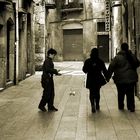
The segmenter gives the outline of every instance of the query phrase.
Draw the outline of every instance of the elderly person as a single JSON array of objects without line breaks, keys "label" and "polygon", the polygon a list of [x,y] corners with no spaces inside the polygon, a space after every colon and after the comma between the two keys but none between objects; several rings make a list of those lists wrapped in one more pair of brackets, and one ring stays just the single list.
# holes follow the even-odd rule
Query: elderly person
[{"label": "elderly person", "polygon": [[113,77],[114,82],[116,85],[118,93],[118,109],[120,110],[124,110],[124,99],[126,94],[127,104],[127,109],[134,113],[135,109],[135,103],[134,94],[134,90],[136,83],[138,80],[138,75],[136,70],[139,65],[140,65],[140,61],[136,58],[136,56],[132,54],[132,53],[128,48],[128,44],[126,43],[122,43],[121,48],[121,49],[116,56],[112,61],[109,66],[108,71],[108,82],[111,77],[113,73],[114,74]]}]

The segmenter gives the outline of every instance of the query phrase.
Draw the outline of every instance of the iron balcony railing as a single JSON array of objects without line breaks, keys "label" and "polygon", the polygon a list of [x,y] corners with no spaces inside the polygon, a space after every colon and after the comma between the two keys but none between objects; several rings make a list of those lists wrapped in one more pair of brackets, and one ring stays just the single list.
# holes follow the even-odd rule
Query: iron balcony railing
[{"label": "iron balcony railing", "polygon": [[79,11],[83,10],[83,0],[64,0],[66,1],[62,4],[62,8],[61,12],[65,12],[70,11],[68,12],[73,11],[77,11],[81,10]]},{"label": "iron balcony railing", "polygon": [[56,7],[56,5],[55,0],[45,0],[45,4],[46,8],[51,9],[57,8]]}]

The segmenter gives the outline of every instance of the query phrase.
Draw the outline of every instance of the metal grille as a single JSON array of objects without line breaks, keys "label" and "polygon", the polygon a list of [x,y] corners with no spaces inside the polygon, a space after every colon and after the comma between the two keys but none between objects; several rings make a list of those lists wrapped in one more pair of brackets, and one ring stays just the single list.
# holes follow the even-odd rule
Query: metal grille
[{"label": "metal grille", "polygon": [[106,31],[110,31],[110,0],[106,0],[105,4],[106,4],[105,18],[105,29]]}]

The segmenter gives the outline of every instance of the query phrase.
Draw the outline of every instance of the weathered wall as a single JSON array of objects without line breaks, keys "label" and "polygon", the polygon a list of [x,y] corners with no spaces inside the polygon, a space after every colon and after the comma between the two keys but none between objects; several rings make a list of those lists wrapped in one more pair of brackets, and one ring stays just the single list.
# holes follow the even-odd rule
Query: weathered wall
[{"label": "weathered wall", "polygon": [[45,58],[45,9],[44,5],[41,4],[43,3],[38,2],[38,3],[35,7],[35,11],[34,9],[35,15],[35,23],[34,27],[35,31],[34,34],[35,32],[35,68],[36,70],[40,70],[42,69],[42,65]]},{"label": "weathered wall", "polygon": [[33,30],[34,30],[33,26],[34,22],[33,17],[33,3],[30,4],[25,2],[25,0],[23,0],[26,5],[26,7],[20,7],[25,9],[23,10],[27,11],[24,13],[20,11],[19,12],[19,80],[23,80],[24,79],[29,75],[35,74],[33,73],[35,72],[34,65],[34,55],[35,51],[34,46]]},{"label": "weathered wall", "polygon": [[[27,56],[26,52],[27,48],[27,37],[26,39],[27,31],[27,22],[26,22],[27,20],[25,21],[22,23],[22,26],[19,30],[19,47],[20,45],[19,50],[19,63],[20,61],[19,66],[19,80],[22,81],[20,80],[25,79],[26,75],[27,67]],[[19,16],[19,20],[23,20],[20,18],[23,18]],[[26,18],[27,19],[27,16]]]},{"label": "weathered wall", "polygon": [[3,21],[0,21],[3,24],[0,27],[0,89],[6,87],[7,73],[7,68],[6,70],[7,62],[7,25],[9,24],[10,29],[9,29],[8,33],[9,32],[10,39],[9,42],[9,78],[8,78],[13,84],[14,80],[14,59],[15,61],[14,57],[15,51],[14,53],[15,39],[14,33],[15,35],[14,24],[14,10],[12,5],[5,6],[3,5],[4,6],[0,5],[2,6],[1,9],[1,20]]},{"label": "weathered wall", "polygon": [[135,33],[136,39],[135,37],[136,41],[135,39],[136,43],[137,55],[140,60],[140,18],[138,18],[140,13],[140,7],[139,9],[140,5],[140,1],[139,0],[135,0],[134,6],[135,8]]},{"label": "weathered wall", "polygon": [[[60,14],[59,16],[56,10],[49,10],[48,18],[47,18],[46,22],[49,22],[48,26],[50,27],[48,29],[50,38],[49,42],[49,45],[47,46],[55,48],[58,52],[57,60],[61,61],[62,59],[63,61],[63,33],[63,25],[66,24],[73,23],[77,23],[82,24],[83,28],[83,55],[85,59],[89,54],[89,50],[90,51],[92,47],[96,47],[97,45],[97,25],[98,19],[100,19],[105,18],[104,9],[105,11],[105,6],[103,2],[99,3],[96,3],[90,0],[86,0],[85,2],[84,0],[84,8],[82,12],[80,13],[76,12],[68,15],[66,20],[60,21],[62,20],[55,20],[60,18],[57,18],[62,16]],[[75,28],[77,27],[73,27],[73,29]]]},{"label": "weathered wall", "polygon": [[[21,0],[18,2],[25,2],[24,7],[19,7],[22,5],[19,5],[18,12],[19,16],[15,15],[16,11],[15,10],[15,6],[16,4],[11,1],[11,5],[9,0],[8,4],[2,2],[2,4],[0,1],[0,68],[1,66],[0,73],[0,90],[12,84],[17,84],[19,79],[19,81],[25,79],[27,76],[27,74],[31,74],[30,75],[35,73],[34,66],[34,45],[33,40],[34,42],[33,35],[33,21],[34,23],[33,16],[33,2],[31,1],[30,0],[28,4],[26,0]],[[17,36],[18,32],[19,34],[19,39]],[[19,45],[17,45],[17,41],[19,41]],[[31,15],[28,17],[27,19],[27,15]],[[20,56],[17,59],[16,56]],[[17,33],[16,29],[18,29]]]}]

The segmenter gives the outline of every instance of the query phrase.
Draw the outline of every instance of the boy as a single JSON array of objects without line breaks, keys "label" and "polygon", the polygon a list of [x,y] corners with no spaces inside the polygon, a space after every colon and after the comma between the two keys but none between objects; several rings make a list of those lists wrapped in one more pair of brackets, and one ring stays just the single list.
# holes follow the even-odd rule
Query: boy
[{"label": "boy", "polygon": [[57,75],[61,75],[58,70],[54,69],[53,58],[54,60],[55,55],[57,55],[57,51],[51,48],[52,49],[49,49],[47,53],[47,57],[44,62],[43,67],[43,72],[41,80],[42,87],[44,88],[42,98],[40,102],[38,107],[41,111],[45,112],[46,110],[45,105],[48,104],[48,111],[58,111],[58,109],[54,107],[54,95],[55,97],[54,86],[53,76],[54,74]]}]

